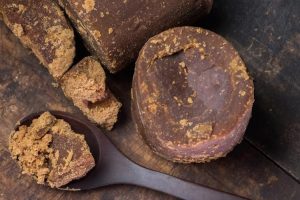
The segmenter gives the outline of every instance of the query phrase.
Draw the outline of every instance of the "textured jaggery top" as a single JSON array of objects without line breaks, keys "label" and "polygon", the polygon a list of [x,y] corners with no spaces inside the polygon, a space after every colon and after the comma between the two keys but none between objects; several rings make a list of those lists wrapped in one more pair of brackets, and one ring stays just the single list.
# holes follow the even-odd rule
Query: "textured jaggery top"
[{"label": "textured jaggery top", "polygon": [[225,39],[214,33],[200,28],[190,27],[179,27],[164,32],[150,39],[141,50],[136,66],[133,83],[133,113],[136,119],[138,127],[143,136],[155,152],[170,160],[181,162],[199,162],[208,161],[225,155],[241,140],[250,117],[254,99],[253,94],[253,83],[248,74],[242,60],[236,51]]},{"label": "textured jaggery top", "polygon": [[138,55],[139,51],[148,38],[168,28],[183,24],[195,22],[204,15],[208,14],[212,6],[212,0],[165,0],[163,1],[151,0],[65,0],[58,0],[83,38],[90,51],[100,59],[101,63],[105,66],[112,72],[116,72],[134,62]]},{"label": "textured jaggery top", "polygon": [[71,128],[69,124],[63,120],[57,119],[47,111],[38,118],[33,120],[32,124],[28,126],[23,125],[19,127],[19,130],[12,133],[9,142],[9,148],[13,159],[17,160],[18,163],[22,170],[22,174],[27,174],[33,176],[39,184],[46,184],[52,187],[60,187],[67,184],[71,181],[82,177],[95,166],[95,162],[83,135],[75,133]]},{"label": "textured jaggery top", "polygon": [[43,65],[47,67],[49,71],[55,79],[59,79],[66,70],[71,66],[75,53],[75,49],[74,34],[72,29],[58,5],[51,0],[40,0],[36,1],[32,0],[0,0],[0,12],[5,23],[27,48],[28,46],[38,58]]},{"label": "textured jaggery top", "polygon": [[110,131],[115,123],[116,123],[121,104],[114,96],[109,90],[106,86],[106,78],[105,73],[102,67],[99,62],[92,57],[86,57],[80,61],[77,65],[73,66],[62,78],[60,82],[65,95],[73,101],[74,105],[78,107],[91,121],[100,125]]}]

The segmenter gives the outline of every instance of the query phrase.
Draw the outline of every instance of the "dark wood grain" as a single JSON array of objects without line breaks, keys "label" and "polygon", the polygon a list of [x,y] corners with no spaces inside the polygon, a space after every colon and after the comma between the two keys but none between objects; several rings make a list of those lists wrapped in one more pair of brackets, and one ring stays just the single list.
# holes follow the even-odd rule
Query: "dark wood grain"
[{"label": "dark wood grain", "polygon": [[211,14],[204,26],[219,33],[229,40],[239,51],[245,61],[248,68],[254,80],[255,86],[255,97],[256,101],[254,107],[253,117],[246,137],[251,143],[284,169],[300,182],[300,166],[299,164],[300,156],[300,70],[299,66],[300,62],[300,0],[294,0],[216,0]]},{"label": "dark wood grain", "polygon": [[[300,189],[299,184],[296,180],[299,176],[299,166],[297,162],[299,158],[299,110],[299,55],[299,31],[296,26],[299,20],[299,16],[296,12],[299,7],[297,0],[252,1],[242,0],[216,0],[215,8],[206,25],[220,33],[230,40],[241,53],[255,79],[256,89],[256,100],[253,119],[247,132],[247,138],[226,157],[206,164],[174,164],[154,155],[139,136],[131,119],[130,108],[130,95],[132,68],[115,75],[109,77],[111,88],[124,104],[118,124],[112,132],[107,134],[115,145],[127,156],[134,161],[149,168],[175,176],[189,181],[236,194],[252,199],[300,199]],[[58,110],[81,114],[63,95],[61,90],[52,86],[53,79],[49,75],[46,69],[40,65],[35,57],[19,43],[18,39],[0,22],[0,152],[0,199],[109,199],[174,199],[166,195],[139,187],[123,185],[100,188],[96,190],[79,192],[70,192],[55,190],[35,184],[31,178],[24,175],[20,176],[18,167],[11,159],[7,148],[8,136],[19,118],[33,112],[47,109]],[[269,19],[261,14],[269,10],[271,14],[274,10],[281,15],[282,24],[288,12],[292,13],[285,24],[293,23],[280,32],[282,38],[276,43],[277,31],[282,25],[275,15]],[[270,25],[275,26],[271,37],[266,26]],[[286,169],[294,178],[288,175],[282,168]],[[273,161],[277,162],[281,167],[275,165]],[[282,10],[283,8],[291,11]]]}]

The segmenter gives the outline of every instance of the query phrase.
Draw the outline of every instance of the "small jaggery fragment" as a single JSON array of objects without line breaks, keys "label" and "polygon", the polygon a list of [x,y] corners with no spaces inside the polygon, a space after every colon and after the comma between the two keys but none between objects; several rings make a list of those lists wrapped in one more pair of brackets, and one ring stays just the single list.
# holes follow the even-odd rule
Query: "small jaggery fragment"
[{"label": "small jaggery fragment", "polygon": [[75,53],[75,48],[74,33],[72,28],[66,19],[58,4],[51,0],[41,0],[37,1],[29,0],[0,0],[0,15],[2,15],[3,21],[20,40],[24,46],[30,48],[43,65],[48,68],[49,72],[55,79],[59,79],[68,69],[72,64]]},{"label": "small jaggery fragment", "polygon": [[117,120],[118,113],[121,106],[121,104],[114,96],[106,86],[106,78],[105,73],[101,65],[97,60],[92,57],[86,57],[80,61],[77,65],[73,66],[61,79],[61,86],[63,90],[65,95],[73,101],[74,105],[78,107],[91,121],[100,125],[108,130],[112,129]]},{"label": "small jaggery fragment", "polygon": [[12,158],[16,160],[22,170],[23,174],[31,175],[36,180],[38,184],[46,184],[53,188],[58,188],[67,184],[73,180],[81,178],[87,174],[95,165],[94,159],[85,140],[83,135],[74,132],[68,123],[61,119],[57,119],[47,111],[38,118],[33,120],[31,126],[21,125],[18,130],[11,133],[9,141],[9,148]]},{"label": "small jaggery fragment", "polygon": [[80,108],[85,115],[93,122],[108,130],[111,130],[116,122],[118,118],[118,114],[122,104],[117,100],[111,92],[108,92],[108,97],[104,100],[93,104],[89,104],[87,107],[86,104],[79,102],[74,102],[75,105]]},{"label": "small jaggery fragment", "polygon": [[66,96],[70,97],[76,101],[84,101],[92,103],[95,103],[104,99],[107,97],[106,84],[106,78],[105,73],[99,62],[91,57],[86,57],[80,61],[80,63],[75,66],[66,73],[61,80],[62,84],[63,82],[62,87],[65,92]]}]

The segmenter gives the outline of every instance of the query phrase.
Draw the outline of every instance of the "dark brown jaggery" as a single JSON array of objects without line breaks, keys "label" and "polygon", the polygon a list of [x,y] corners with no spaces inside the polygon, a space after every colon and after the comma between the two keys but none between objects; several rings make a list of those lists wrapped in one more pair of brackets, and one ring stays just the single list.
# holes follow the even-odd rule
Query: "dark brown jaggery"
[{"label": "dark brown jaggery", "polygon": [[51,0],[41,0],[37,1],[31,0],[0,0],[0,12],[4,22],[20,40],[24,46],[30,48],[44,66],[47,67],[52,76],[56,79],[59,79],[68,69],[72,64],[75,53],[75,47],[74,34],[72,29],[59,6]]},{"label": "dark brown jaggery", "polygon": [[105,73],[100,63],[92,57],[86,57],[73,67],[69,71],[65,73],[60,82],[62,88],[66,96],[73,101],[74,105],[78,107],[91,121],[100,125],[108,130],[112,129],[114,124],[116,123],[121,104],[114,96],[106,86],[106,78]]},{"label": "dark brown jaggery", "polygon": [[155,153],[171,161],[187,163],[192,162],[206,162],[226,155],[237,144],[241,141],[250,117],[254,100],[254,93],[253,82],[247,73],[245,65],[235,49],[224,38],[210,31],[194,27],[178,27],[161,33],[151,38],[144,46],[140,52],[136,65],[132,89],[132,112],[139,131]]},{"label": "dark brown jaggery", "polygon": [[166,0],[162,2],[151,0],[141,0],[137,1],[127,0],[120,1],[112,0],[59,0],[60,4],[65,10],[67,14],[83,38],[90,51],[97,56],[103,65],[108,68],[110,72],[116,72],[132,63],[137,57],[139,51],[148,38],[166,29],[183,24],[189,24],[195,22],[205,15],[209,13],[212,6],[212,0]]},{"label": "dark brown jaggery", "polygon": [[95,166],[95,162],[83,135],[75,133],[71,128],[69,124],[63,120],[57,119],[47,111],[38,118],[33,120],[32,124],[29,126],[21,125],[18,130],[13,132],[10,137],[9,144],[9,149],[13,158],[17,161],[22,170],[22,174],[27,174],[33,176],[36,180],[38,184],[46,184],[51,187],[58,188],[67,184],[73,180],[78,179],[84,176]]}]

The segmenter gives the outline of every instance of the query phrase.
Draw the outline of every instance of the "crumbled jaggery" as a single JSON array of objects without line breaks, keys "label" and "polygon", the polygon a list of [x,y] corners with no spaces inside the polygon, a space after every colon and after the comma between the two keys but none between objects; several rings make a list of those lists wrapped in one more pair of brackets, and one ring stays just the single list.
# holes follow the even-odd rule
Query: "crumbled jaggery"
[{"label": "crumbled jaggery", "polygon": [[12,132],[9,142],[9,149],[13,158],[17,161],[22,170],[22,174],[27,174],[33,176],[36,180],[38,184],[46,184],[52,187],[60,187],[74,180],[82,177],[95,166],[95,162],[83,135],[75,133],[71,128],[69,124],[63,120],[57,119],[47,111],[38,118],[33,120],[30,126],[23,125],[19,127],[19,130]]}]

